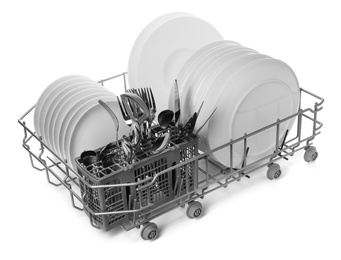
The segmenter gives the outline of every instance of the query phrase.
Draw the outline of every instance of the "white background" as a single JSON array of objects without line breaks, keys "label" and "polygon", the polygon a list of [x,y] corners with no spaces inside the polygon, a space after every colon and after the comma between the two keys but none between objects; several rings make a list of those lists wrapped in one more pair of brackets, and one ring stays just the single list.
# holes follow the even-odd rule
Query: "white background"
[{"label": "white background", "polygon": [[[340,27],[341,23],[339,1],[242,1],[186,1],[182,0],[162,1],[17,1],[0,1],[0,15],[1,121],[1,180],[0,229],[2,259],[209,259],[225,257],[229,259],[341,259],[341,201],[340,138],[340,67],[341,53]],[[202,201],[205,212],[200,220],[188,220],[183,209],[178,209],[155,220],[161,231],[159,239],[153,242],[144,241],[140,238],[138,230],[125,231],[118,229],[106,233],[92,228],[85,214],[74,210],[71,206],[68,193],[62,188],[55,188],[48,184],[44,174],[31,168],[27,154],[21,146],[23,131],[17,122],[18,118],[34,104],[45,87],[56,78],[69,74],[81,74],[97,80],[114,75],[126,70],[130,51],[136,37],[146,24],[157,16],[172,11],[189,12],[206,20],[216,27],[226,39],[232,40],[288,63],[296,73],[302,87],[323,96],[326,100],[320,119],[324,122],[323,132],[314,143],[319,152],[319,160],[309,165],[302,160],[303,152],[297,154],[287,162],[281,161],[283,176],[278,180],[270,181],[265,178],[265,169],[256,172],[252,177],[233,184],[227,189],[216,191]]]}]

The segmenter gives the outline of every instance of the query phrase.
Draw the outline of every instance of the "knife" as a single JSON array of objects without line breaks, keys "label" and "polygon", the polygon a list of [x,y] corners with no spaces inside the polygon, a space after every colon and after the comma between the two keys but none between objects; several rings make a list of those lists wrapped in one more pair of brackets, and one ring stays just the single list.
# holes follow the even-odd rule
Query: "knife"
[{"label": "knife", "polygon": [[181,112],[180,107],[180,99],[179,95],[178,84],[177,80],[175,80],[174,97],[174,112],[175,118],[174,122],[176,127],[178,127],[178,122],[180,115]]}]

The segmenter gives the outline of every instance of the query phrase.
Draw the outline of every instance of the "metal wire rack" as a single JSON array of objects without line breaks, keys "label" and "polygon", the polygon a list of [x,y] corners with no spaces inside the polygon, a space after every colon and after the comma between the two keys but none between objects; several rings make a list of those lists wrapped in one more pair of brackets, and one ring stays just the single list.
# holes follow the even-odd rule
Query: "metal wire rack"
[{"label": "metal wire rack", "polygon": [[[316,148],[312,146],[312,141],[319,134],[323,124],[317,119],[318,114],[322,109],[324,99],[308,91],[300,88],[301,97],[306,96],[315,100],[313,107],[304,108],[300,107],[297,112],[251,133],[246,133],[240,137],[211,150],[204,152],[198,150],[198,144],[199,136],[193,135],[185,140],[178,140],[175,133],[169,147],[159,155],[149,156],[142,149],[133,163],[121,163],[118,167],[98,168],[95,173],[84,166],[79,158],[76,159],[77,169],[73,169],[49,147],[45,143],[28,125],[33,113],[35,106],[29,109],[18,121],[24,130],[23,147],[28,153],[32,167],[39,171],[45,172],[48,182],[55,186],[64,186],[70,193],[72,206],[79,210],[84,211],[88,216],[92,226],[107,231],[121,225],[126,231],[141,227],[141,237],[146,240],[155,239],[158,234],[158,226],[150,221],[178,207],[187,207],[186,213],[189,218],[195,218],[201,215],[203,208],[198,199],[202,199],[211,192],[221,188],[227,188],[230,183],[240,180],[245,177],[249,178],[251,173],[260,168],[267,166],[267,177],[272,180],[281,176],[280,166],[276,162],[282,159],[286,159],[301,150],[305,150],[304,158],[307,162],[314,161],[318,154]],[[263,133],[269,129],[276,130],[274,151],[259,159],[248,164],[247,158],[249,139]],[[228,148],[230,152],[229,165],[223,165],[213,160],[210,155],[219,150]],[[296,119],[296,129],[292,131],[293,138],[288,139],[288,130],[283,139],[279,134],[280,127],[294,118]],[[236,167],[235,159],[233,155],[237,146],[243,147],[243,160],[240,166]],[[126,79],[126,72],[98,82],[103,85],[112,79],[123,80],[124,89],[127,90]],[[313,124],[308,134],[302,131],[303,125]],[[121,153],[117,148],[113,148],[113,153]],[[147,144],[144,150],[149,150]]]}]

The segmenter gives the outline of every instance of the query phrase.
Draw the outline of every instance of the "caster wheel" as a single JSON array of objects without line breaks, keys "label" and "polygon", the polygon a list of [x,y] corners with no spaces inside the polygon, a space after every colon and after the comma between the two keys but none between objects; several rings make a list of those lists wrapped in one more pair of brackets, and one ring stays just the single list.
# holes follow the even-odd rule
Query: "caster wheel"
[{"label": "caster wheel", "polygon": [[310,162],[316,160],[318,156],[318,153],[315,147],[313,146],[309,146],[306,150],[304,155],[304,159],[306,162]]},{"label": "caster wheel", "polygon": [[186,213],[189,218],[191,219],[200,217],[202,214],[202,208],[203,208],[201,203],[197,201],[196,201],[189,203],[188,206]]},{"label": "caster wheel", "polygon": [[267,171],[267,178],[271,180],[274,179],[276,179],[280,177],[282,172],[281,173],[280,165],[276,163],[272,163],[269,167]]},{"label": "caster wheel", "polygon": [[148,222],[148,223],[144,225],[141,231],[141,238],[145,240],[152,240],[156,239],[159,233],[158,230],[158,228],[156,224],[151,222]]}]

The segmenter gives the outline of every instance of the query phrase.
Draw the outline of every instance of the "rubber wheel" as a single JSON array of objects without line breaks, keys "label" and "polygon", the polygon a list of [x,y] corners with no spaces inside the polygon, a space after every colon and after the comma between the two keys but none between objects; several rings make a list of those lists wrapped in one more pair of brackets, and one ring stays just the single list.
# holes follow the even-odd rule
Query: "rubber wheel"
[{"label": "rubber wheel", "polygon": [[141,232],[141,238],[145,240],[153,240],[157,238],[158,234],[159,234],[157,225],[154,223],[150,222],[146,224],[145,224],[142,229]]},{"label": "rubber wheel", "polygon": [[318,153],[315,147],[313,146],[311,146],[307,148],[304,154],[304,159],[306,162],[310,162],[316,160],[318,156]]},{"label": "rubber wheel", "polygon": [[202,210],[203,208],[201,203],[197,201],[195,201],[190,203],[189,202],[186,212],[187,216],[191,219],[200,217],[202,214]]},{"label": "rubber wheel", "polygon": [[282,172],[281,173],[280,165],[276,163],[272,163],[269,167],[267,171],[267,178],[271,180],[276,179],[280,177]]}]

